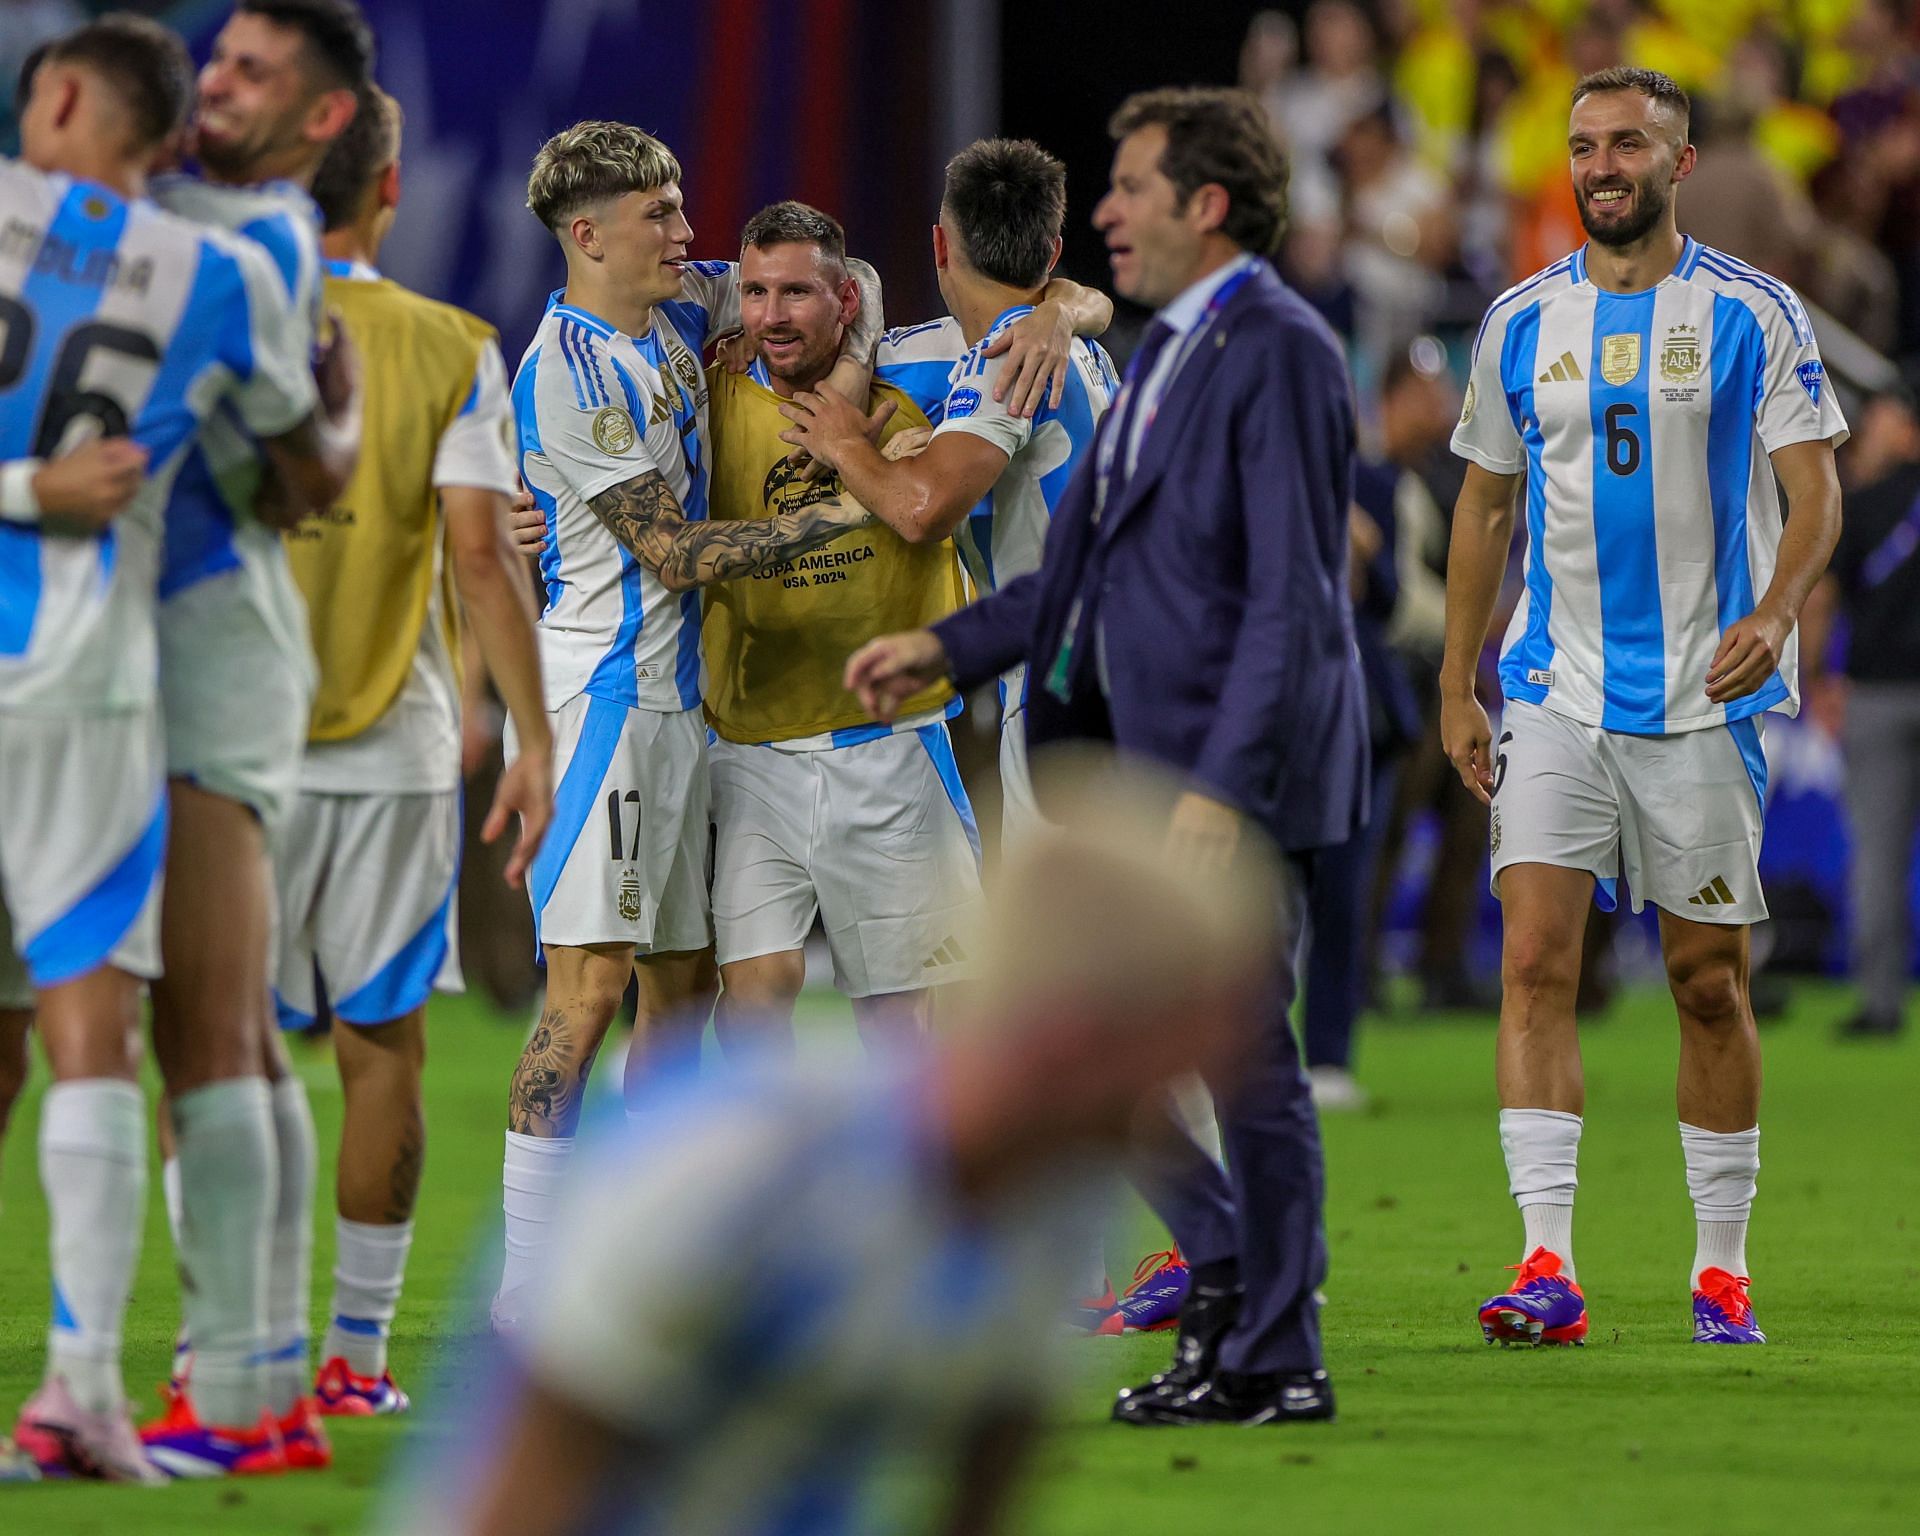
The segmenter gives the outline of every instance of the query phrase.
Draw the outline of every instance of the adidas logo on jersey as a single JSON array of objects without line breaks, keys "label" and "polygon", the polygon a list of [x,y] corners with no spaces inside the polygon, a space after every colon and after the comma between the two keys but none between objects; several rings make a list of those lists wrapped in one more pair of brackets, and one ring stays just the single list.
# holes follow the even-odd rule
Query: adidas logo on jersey
[{"label": "adidas logo on jersey", "polygon": [[967,958],[966,952],[957,938],[949,935],[923,963],[922,969],[933,969],[948,965],[964,963]]},{"label": "adidas logo on jersey", "polygon": [[1572,352],[1568,350],[1547,370],[1539,375],[1538,383],[1583,381],[1584,376]]},{"label": "adidas logo on jersey", "polygon": [[1717,876],[1696,894],[1688,898],[1689,904],[1706,906],[1735,904],[1736,899],[1722,876]]}]

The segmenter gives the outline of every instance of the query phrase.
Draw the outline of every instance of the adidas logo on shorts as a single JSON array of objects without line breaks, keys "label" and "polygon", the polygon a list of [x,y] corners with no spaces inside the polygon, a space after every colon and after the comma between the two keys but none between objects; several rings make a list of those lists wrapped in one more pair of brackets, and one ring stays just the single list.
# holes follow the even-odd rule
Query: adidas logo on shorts
[{"label": "adidas logo on shorts", "polygon": [[957,938],[949,935],[923,963],[922,969],[933,969],[943,966],[966,962],[967,954]]},{"label": "adidas logo on shorts", "polygon": [[1722,876],[1716,876],[1710,883],[1688,899],[1689,904],[1707,906],[1736,904],[1736,899]]}]

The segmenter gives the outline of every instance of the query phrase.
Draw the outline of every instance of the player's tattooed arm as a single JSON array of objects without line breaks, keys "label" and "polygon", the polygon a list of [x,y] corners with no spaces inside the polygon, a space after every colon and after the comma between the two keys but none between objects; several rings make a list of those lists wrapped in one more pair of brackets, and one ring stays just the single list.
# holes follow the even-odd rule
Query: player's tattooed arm
[{"label": "player's tattooed arm", "polygon": [[592,498],[587,505],[614,536],[671,591],[684,591],[719,581],[757,574],[872,521],[865,508],[841,498],[818,501],[766,519],[687,521],[675,496],[659,471],[652,470]]}]

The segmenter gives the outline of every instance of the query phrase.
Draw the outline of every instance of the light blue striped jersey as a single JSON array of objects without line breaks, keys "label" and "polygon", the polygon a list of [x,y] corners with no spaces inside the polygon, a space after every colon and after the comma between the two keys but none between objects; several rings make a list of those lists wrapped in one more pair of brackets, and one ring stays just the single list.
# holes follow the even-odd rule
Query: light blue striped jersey
[{"label": "light blue striped jersey", "polygon": [[[290,575],[279,531],[259,523],[252,511],[263,465],[258,439],[231,409],[214,413],[183,463],[167,507],[160,593],[163,604],[177,593],[216,576],[238,572],[236,595],[269,616],[285,650],[305,657],[308,649],[303,605]],[[277,367],[310,367],[323,309],[323,271],[318,210],[304,190],[288,182],[226,187],[183,175],[155,179],[152,193],[161,206],[196,223],[231,232],[260,248],[279,278],[284,315],[263,343],[275,352]]]},{"label": "light blue striped jersey", "polygon": [[[826,1067],[748,1066],[651,1082],[630,1124],[583,1151],[555,1226],[546,1289],[510,1347],[538,1390],[647,1449],[606,1467],[606,1480],[583,1497],[595,1532],[705,1536],[869,1535],[946,1527],[928,1514],[950,1504],[954,1477],[978,1424],[1060,1381],[1056,1319],[1087,1231],[1097,1231],[1108,1188],[1080,1167],[1048,1170],[979,1198],[961,1193],[925,1118],[926,1084],[839,1061]],[[473,1393],[483,1423],[446,1439],[459,1462],[437,1466],[422,1485],[423,1503],[391,1527],[418,1536],[468,1529],[457,1489],[475,1490],[496,1455],[502,1404]]]},{"label": "light blue striped jersey", "polygon": [[1772,578],[1783,521],[1768,454],[1793,443],[1846,440],[1847,426],[1824,373],[1812,327],[1798,297],[1776,278],[1688,238],[1674,271],[1651,289],[1629,295],[1602,290],[1589,278],[1585,248],[1511,289],[1491,306],[1479,335],[1453,451],[1496,474],[1525,473],[1526,589],[1506,635],[1500,666],[1502,692],[1590,725],[1635,734],[1677,734],[1797,705],[1797,641],[1790,641],[1779,669],[1757,692],[1725,706],[1708,701],[1705,678],[1724,629],[1750,612]]},{"label": "light blue striped jersey", "polygon": [[[1072,365],[1059,406],[1044,402],[1031,418],[1021,417],[992,396],[1009,360],[1007,354],[989,358],[986,349],[1010,326],[1033,311],[1021,304],[999,314],[985,336],[964,354],[954,368],[935,434],[965,433],[985,439],[1007,454],[1008,461],[995,485],[955,531],[955,541],[974,585],[985,594],[1039,567],[1052,514],[1082,459],[1092,452],[1098,423],[1118,390],[1118,378],[1110,358],[1098,343],[1076,337],[1072,344]],[[1004,703],[1010,713],[1025,702],[1025,678],[1018,668],[1010,677]]]},{"label": "light blue striped jersey", "polygon": [[709,470],[706,456],[708,387],[701,358],[709,339],[739,326],[737,268],[731,263],[696,262],[686,268],[682,299],[656,305],[648,333],[634,338],[555,294],[516,374],[513,401],[522,479],[546,517],[548,537],[540,562],[547,597],[539,631],[548,707],[554,710],[583,692],[633,707],[672,712],[700,707],[703,684],[700,639],[702,608],[698,590],[672,594],[606,527],[588,505],[595,496],[654,471],[661,475],[689,522],[707,517]]},{"label": "light blue striped jersey", "polygon": [[102,188],[0,160],[0,460],[54,457],[88,436],[129,434],[149,450],[148,479],[107,533],[83,540],[43,534],[38,527],[0,523],[0,709],[65,713],[143,706],[156,695],[155,593],[159,569],[162,512],[184,457],[211,415],[225,409],[250,431],[271,437],[291,430],[311,413],[316,399],[307,359],[289,360],[276,345],[286,319],[280,280],[257,246],[172,216],[147,200],[127,201]]},{"label": "light blue striped jersey", "polygon": [[954,369],[969,350],[959,322],[951,316],[915,325],[886,330],[875,353],[874,370],[875,379],[898,389],[908,396],[935,427],[941,423]]}]

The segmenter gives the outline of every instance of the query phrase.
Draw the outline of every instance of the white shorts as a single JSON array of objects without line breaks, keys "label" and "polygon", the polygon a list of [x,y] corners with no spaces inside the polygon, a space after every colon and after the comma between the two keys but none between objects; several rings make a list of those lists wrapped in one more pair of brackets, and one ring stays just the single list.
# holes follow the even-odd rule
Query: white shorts
[{"label": "white shorts", "polygon": [[[673,953],[704,950],[712,940],[708,914],[708,874],[711,839],[706,725],[698,709],[670,713],[634,708],[582,693],[549,714],[557,782],[553,819],[528,879],[538,942],[544,946],[634,945],[642,952]],[[510,722],[504,741],[509,765],[519,753]]]},{"label": "white shorts", "polygon": [[715,819],[714,915],[718,962],[724,964],[802,948],[818,913],[833,957],[836,987],[855,998],[915,990],[963,979],[971,972],[961,932],[969,927],[980,899],[978,834],[944,722],[839,748],[803,752],[717,741],[709,748]]},{"label": "white shorts", "polygon": [[238,571],[211,577],[168,597],[157,609],[168,775],[247,806],[257,815],[275,847],[298,790],[298,777],[308,729],[315,674],[304,633],[289,636],[287,624],[274,622],[253,594],[252,572]]},{"label": "white shorts", "polygon": [[1000,730],[999,765],[1002,799],[1002,830],[1003,844],[1016,839],[1025,831],[1042,824],[1028,765],[1024,706],[1003,717]]},{"label": "white shorts", "polygon": [[35,990],[78,978],[105,964],[149,980],[160,974],[159,915],[167,820],[162,738],[157,712],[152,709],[66,717],[0,713],[0,906],[0,1007],[31,1007]]},{"label": "white shorts", "polygon": [[457,948],[457,891],[463,824],[459,792],[347,795],[301,792],[294,803],[275,865],[279,917],[276,998],[282,1027],[301,1028],[313,1022],[323,994],[334,1017],[351,1024],[376,1025],[399,1019],[425,1004],[433,990],[463,991]]},{"label": "white shorts", "polygon": [[1582,724],[1527,702],[1508,701],[1498,728],[1491,830],[1493,889],[1498,895],[1500,870],[1511,864],[1536,863],[1590,871],[1600,883],[1595,897],[1606,911],[1617,906],[1617,881],[1624,874],[1636,912],[1650,902],[1682,919],[1743,926],[1767,917],[1758,871],[1767,767],[1757,719],[1667,736],[1631,735]]}]

